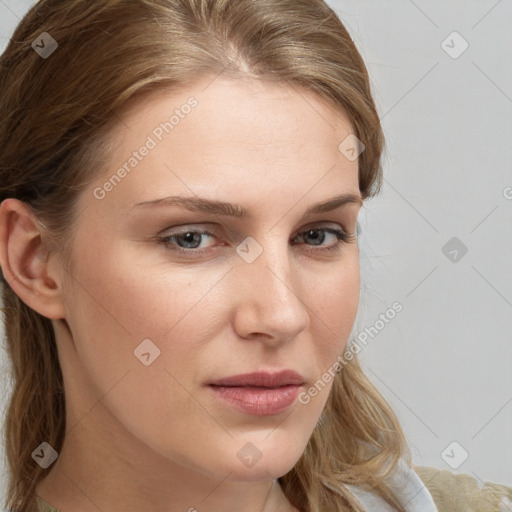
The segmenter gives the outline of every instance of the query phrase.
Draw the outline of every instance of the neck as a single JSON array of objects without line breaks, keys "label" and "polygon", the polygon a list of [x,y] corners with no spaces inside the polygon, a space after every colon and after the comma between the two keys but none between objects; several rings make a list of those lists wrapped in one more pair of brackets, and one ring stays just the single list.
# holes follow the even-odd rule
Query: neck
[{"label": "neck", "polygon": [[[211,475],[183,465],[154,453],[150,448],[120,429],[113,422],[109,425],[104,407],[100,404],[81,421],[69,430],[57,461],[52,466],[50,472],[37,488],[38,495],[54,507],[64,512],[84,512],[136,510],[142,512],[212,512],[220,510],[227,512],[287,512],[296,511],[285,496],[277,479],[270,478],[254,481],[233,480],[229,475]],[[94,434],[99,431],[107,433],[100,438]]]}]

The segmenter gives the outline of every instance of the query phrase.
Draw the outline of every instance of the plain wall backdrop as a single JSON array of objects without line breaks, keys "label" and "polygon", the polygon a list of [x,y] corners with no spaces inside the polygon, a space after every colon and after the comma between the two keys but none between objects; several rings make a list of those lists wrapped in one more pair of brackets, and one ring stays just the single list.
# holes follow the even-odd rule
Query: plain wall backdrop
[{"label": "plain wall backdrop", "polygon": [[[368,376],[395,409],[412,448],[414,463],[472,475],[482,484],[487,480],[512,486],[512,70],[511,47],[512,2],[505,0],[333,0],[328,2],[339,14],[366,62],[387,141],[383,163],[385,180],[381,196],[369,201],[360,213],[362,289],[360,309],[352,337],[367,338],[359,356]],[[0,52],[4,49],[14,29],[33,2],[25,0],[0,0]],[[10,390],[8,367],[4,351],[0,350],[1,379],[0,410],[4,411]],[[404,308],[385,324],[380,318],[397,301]],[[0,480],[5,481],[2,464]]]}]

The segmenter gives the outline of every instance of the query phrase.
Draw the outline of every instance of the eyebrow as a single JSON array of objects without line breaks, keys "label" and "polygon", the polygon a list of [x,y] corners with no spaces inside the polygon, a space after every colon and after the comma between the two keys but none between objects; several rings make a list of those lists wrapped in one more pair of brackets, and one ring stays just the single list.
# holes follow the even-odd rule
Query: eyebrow
[{"label": "eyebrow", "polygon": [[[140,202],[135,204],[133,207],[180,206],[193,212],[208,213],[232,217],[240,219],[246,219],[251,218],[250,212],[244,207],[237,203],[232,203],[198,197],[173,195],[157,199]],[[349,193],[345,193],[334,197],[326,201],[316,203],[308,207],[304,213],[303,218],[312,215],[328,212],[338,208],[348,203],[363,204],[361,196]]]}]

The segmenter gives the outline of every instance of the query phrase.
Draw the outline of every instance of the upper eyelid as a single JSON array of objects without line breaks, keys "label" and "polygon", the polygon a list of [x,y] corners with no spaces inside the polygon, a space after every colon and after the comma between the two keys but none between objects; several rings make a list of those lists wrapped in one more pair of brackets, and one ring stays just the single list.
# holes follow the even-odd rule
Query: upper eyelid
[{"label": "upper eyelid", "polygon": [[[191,232],[209,236],[213,238],[218,238],[218,235],[215,231],[208,228],[189,226],[185,225],[183,228],[173,232],[165,234],[165,233],[157,237],[160,241],[167,238],[175,238]],[[310,229],[323,229],[327,231],[330,230],[338,231],[351,238],[357,238],[359,226],[357,224],[356,234],[352,233],[339,224],[338,223],[339,228],[334,228],[326,225],[328,221],[320,221],[320,224],[316,225],[307,225],[294,232],[292,239],[302,235]],[[239,240],[234,243],[240,243],[245,238],[244,236]]]},{"label": "upper eyelid", "polygon": [[[210,223],[207,222],[203,223],[199,222],[199,223],[184,224],[179,226],[175,226],[169,227],[161,231],[162,236],[166,235],[168,231],[173,230],[168,236],[190,232],[202,231],[213,234],[216,234],[219,230],[216,225],[210,228]],[[297,234],[310,229],[325,227],[332,227],[326,224],[335,224],[348,234],[349,230],[342,223],[333,221],[323,220],[325,221],[314,221],[306,224],[294,232]],[[360,226],[358,221],[356,227],[356,233],[360,234]]]}]

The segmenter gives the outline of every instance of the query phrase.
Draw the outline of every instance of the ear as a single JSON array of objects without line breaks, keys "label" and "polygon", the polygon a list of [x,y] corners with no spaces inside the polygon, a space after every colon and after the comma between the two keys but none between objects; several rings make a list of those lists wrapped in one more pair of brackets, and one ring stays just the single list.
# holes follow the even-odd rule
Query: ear
[{"label": "ear", "polygon": [[27,204],[14,198],[7,198],[0,204],[0,263],[3,275],[12,289],[25,304],[43,316],[52,319],[64,318],[64,309],[61,296],[60,276],[57,272],[59,266],[49,265],[49,256],[44,244],[43,227]]}]

